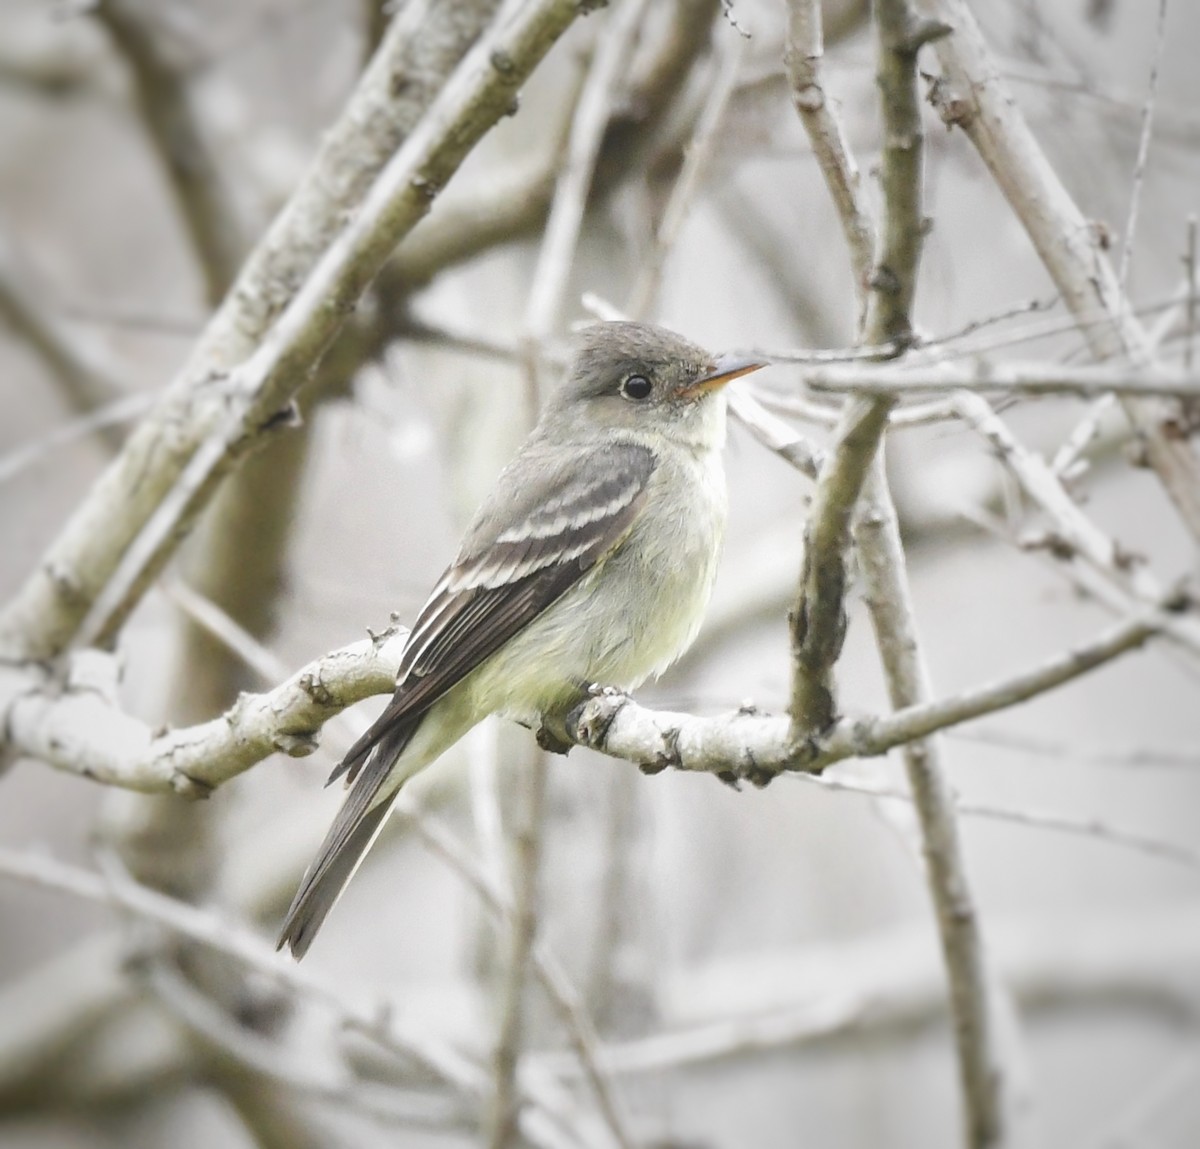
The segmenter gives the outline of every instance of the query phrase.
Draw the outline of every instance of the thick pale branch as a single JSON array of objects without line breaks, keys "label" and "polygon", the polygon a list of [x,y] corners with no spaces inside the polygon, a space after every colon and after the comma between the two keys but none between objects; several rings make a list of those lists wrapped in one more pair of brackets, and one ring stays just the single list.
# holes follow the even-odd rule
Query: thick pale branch
[{"label": "thick pale branch", "polygon": [[[13,602],[0,614],[0,651],[11,657],[50,657],[72,640],[136,540],[141,553],[129,559],[116,616],[159,569],[228,466],[251,446],[261,428],[272,425],[341,326],[347,312],[399,240],[427,213],[430,203],[484,133],[513,107],[519,86],[581,10],[568,0],[535,0],[483,39],[442,91],[418,127],[389,162],[351,221],[330,244],[395,140],[369,137],[362,124],[386,118],[391,91],[388,64],[405,56],[392,30],[305,182],[253,256],[183,372],[153,416],[146,420],[79,508]],[[151,518],[190,466],[193,470],[175,507],[142,537]],[[230,382],[221,380],[250,352],[276,314],[269,336]],[[194,459],[202,444],[209,444],[206,458]],[[114,629],[101,617],[96,632]]]},{"label": "thick pale branch", "polygon": [[570,732],[581,745],[640,765],[646,773],[656,773],[666,768],[715,774],[731,782],[746,780],[761,785],[783,771],[819,772],[847,758],[877,756],[938,731],[1013,706],[1070,681],[1141,645],[1158,632],[1168,615],[1152,611],[1115,626],[1095,640],[1054,657],[1023,673],[943,699],[911,705],[884,716],[840,719],[824,736],[815,736],[798,746],[792,742],[787,719],[745,710],[729,715],[702,718],[673,712],[648,710],[621,694],[599,694],[572,716]]},{"label": "thick pale branch", "polygon": [[405,631],[394,631],[375,640],[365,640],[318,659],[266,694],[244,694],[223,716],[195,726],[159,732],[118,709],[104,691],[91,684],[69,684],[61,693],[12,672],[0,678],[0,708],[10,748],[103,783],[148,793],[178,793],[199,798],[276,752],[302,757],[315,751],[321,725],[352,703],[393,689]]},{"label": "thick pale branch", "polygon": [[[381,640],[359,642],[318,659],[266,694],[246,694],[217,720],[178,730],[158,731],[119,710],[105,689],[81,682],[63,690],[10,671],[0,678],[0,712],[10,751],[40,758],[56,768],[131,790],[202,796],[276,752],[301,757],[313,751],[321,724],[355,702],[393,689],[404,632],[396,630]],[[1170,625],[1174,614],[1153,609],[1126,620],[1093,640],[1020,674],[947,698],[908,707],[885,716],[840,719],[825,735],[793,744],[786,716],[763,716],[752,710],[712,718],[648,709],[622,694],[601,694],[571,716],[570,732],[579,744],[637,764],[652,773],[667,767],[762,782],[785,770],[819,771],[844,758],[878,756],[909,741],[1015,705],[1072,680],[1141,645]]]}]

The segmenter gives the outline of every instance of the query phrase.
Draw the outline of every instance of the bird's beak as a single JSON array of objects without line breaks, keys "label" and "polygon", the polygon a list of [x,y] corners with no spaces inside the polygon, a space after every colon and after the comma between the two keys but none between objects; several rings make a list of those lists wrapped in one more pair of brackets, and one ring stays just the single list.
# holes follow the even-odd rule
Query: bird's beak
[{"label": "bird's beak", "polygon": [[702,395],[721,388],[732,380],[766,366],[763,361],[743,356],[726,354],[717,358],[710,373],[691,383],[680,391],[679,395],[684,398],[696,398]]}]

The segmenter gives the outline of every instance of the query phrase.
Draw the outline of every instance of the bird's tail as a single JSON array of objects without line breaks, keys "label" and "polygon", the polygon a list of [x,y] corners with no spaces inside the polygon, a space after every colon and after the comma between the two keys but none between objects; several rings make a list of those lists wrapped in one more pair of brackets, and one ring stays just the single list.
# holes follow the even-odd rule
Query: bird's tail
[{"label": "bird's tail", "polygon": [[305,874],[285,918],[277,944],[277,950],[287,945],[297,960],[304,956],[326,917],[335,904],[384,825],[399,787],[391,794],[380,794],[395,763],[413,736],[422,716],[418,715],[414,720],[396,725],[370,747],[370,755],[352,764],[354,783],[313,862]]}]

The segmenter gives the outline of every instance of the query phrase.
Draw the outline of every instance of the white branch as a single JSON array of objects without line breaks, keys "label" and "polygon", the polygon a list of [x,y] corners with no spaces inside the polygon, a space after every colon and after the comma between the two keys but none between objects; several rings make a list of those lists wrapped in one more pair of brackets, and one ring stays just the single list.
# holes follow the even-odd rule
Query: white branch
[{"label": "white branch", "polygon": [[[0,651],[11,657],[46,658],[56,654],[76,636],[91,611],[96,634],[111,633],[214,490],[223,472],[277,421],[363,291],[399,241],[427,214],[431,203],[484,133],[511,108],[522,82],[581,11],[573,0],[532,0],[481,40],[446,84],[428,112],[359,203],[357,194],[344,200],[324,189],[341,187],[339,170],[328,168],[330,147],[324,149],[305,183],[252,258],[187,365],[158,408],[132,435],[125,449],[85,499],[13,601],[0,614]],[[360,138],[360,102],[352,98],[334,138]],[[329,243],[318,261],[310,247],[312,230]],[[114,581],[117,585],[107,610],[95,610],[100,595]],[[247,326],[259,342],[252,356],[229,374],[255,344],[242,334]],[[332,242],[329,236],[357,203],[358,210]],[[278,307],[283,309],[264,338],[262,332]],[[292,266],[283,257],[303,249]]]},{"label": "white branch", "polygon": [[1030,395],[1071,394],[1089,397],[1111,393],[1150,396],[1200,397],[1200,377],[1185,375],[1152,365],[1109,364],[1079,367],[1053,363],[1023,362],[995,363],[979,359],[963,363],[945,363],[917,366],[871,366],[811,369],[799,373],[799,382],[808,389],[821,392],[842,392],[893,397],[967,389],[1017,393]]}]

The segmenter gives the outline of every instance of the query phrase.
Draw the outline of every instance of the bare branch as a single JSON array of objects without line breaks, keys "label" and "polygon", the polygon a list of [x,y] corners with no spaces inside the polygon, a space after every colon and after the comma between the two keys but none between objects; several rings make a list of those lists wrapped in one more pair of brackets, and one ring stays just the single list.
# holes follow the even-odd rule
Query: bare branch
[{"label": "bare branch", "polygon": [[715,774],[731,782],[746,780],[761,785],[785,770],[818,773],[834,763],[852,757],[872,757],[963,722],[1014,706],[1066,683],[1140,646],[1159,632],[1170,615],[1157,611],[1142,613],[1119,624],[1096,639],[1053,657],[1025,672],[947,698],[912,705],[880,717],[840,719],[824,736],[812,736],[799,748],[790,740],[787,720],[780,716],[763,716],[752,710],[710,718],[643,708],[622,694],[601,694],[592,698],[572,715],[568,730],[578,743],[611,756],[634,762],[649,774],[669,768]]},{"label": "bare branch", "polygon": [[[1117,825],[1098,817],[1070,815],[1053,812],[963,800],[952,796],[951,803],[957,815],[997,821],[1084,837],[1200,871],[1200,852],[1182,844]],[[917,800],[912,793],[900,789],[847,778],[795,773],[788,777],[829,790],[915,804]]]},{"label": "bare branch", "polygon": [[434,1040],[412,1035],[384,1010],[349,1004],[341,993],[276,953],[264,940],[243,927],[208,910],[194,907],[138,884],[128,878],[117,880],[49,857],[0,848],[0,874],[92,902],[124,909],[227,957],[263,975],[272,983],[295,989],[337,1011],[345,1023],[372,1036],[381,1045],[426,1066],[440,1079],[479,1096],[484,1080],[481,1069],[472,1060]]},{"label": "bare branch", "polygon": [[[478,1060],[434,1035],[415,1030],[384,1002],[351,1001],[340,987],[331,986],[273,950],[262,938],[211,910],[194,907],[139,884],[123,874],[103,875],[58,861],[51,857],[0,848],[0,877],[12,878],[131,913],[212,951],[328,1010],[343,1029],[357,1032],[381,1048],[401,1058],[413,1060],[440,1081],[478,1102],[487,1095],[487,1078]],[[558,1149],[578,1142],[564,1132],[574,1127],[570,1116],[561,1112],[558,1099],[523,1082],[528,1105],[521,1112],[520,1132],[541,1149]]]},{"label": "bare branch", "polygon": [[697,122],[696,129],[687,145],[685,159],[655,231],[649,252],[645,256],[625,309],[627,315],[645,319],[658,295],[666,262],[688,213],[703,174],[710,161],[727,105],[733,93],[743,49],[741,37],[726,37],[719,52],[714,80]]},{"label": "bare branch", "polygon": [[[1009,1099],[1012,1069],[1000,1040],[1003,993],[991,971],[963,855],[953,794],[938,739],[914,740],[904,746],[905,764],[921,831],[922,855],[936,913],[947,970],[964,1103],[967,1144],[975,1149],[1006,1144],[1012,1135]],[[920,645],[897,515],[888,490],[882,457],[877,458],[868,486],[867,504],[856,526],[865,596],[875,630],[892,704],[898,709],[931,701],[932,683]]]},{"label": "bare branch", "polygon": [[1113,365],[1083,366],[1035,362],[1015,362],[997,363],[982,359],[967,362],[931,364],[926,366],[869,366],[846,368],[807,369],[798,374],[801,385],[813,391],[897,397],[965,389],[1031,395],[1068,394],[1090,397],[1113,392],[1120,394],[1200,397],[1200,378],[1185,376],[1158,366]]},{"label": "bare branch", "polygon": [[[1116,541],[1108,536],[1080,509],[1063,486],[1061,480],[1044,460],[1023,446],[981,396],[963,392],[954,401],[964,419],[992,445],[1000,459],[1009,467],[1030,499],[1050,517],[1051,525],[1038,541],[1064,557],[1081,559],[1118,593],[1112,601],[1120,611],[1128,611],[1133,604],[1150,605],[1164,601],[1170,595],[1149,569],[1134,560]],[[1183,612],[1169,616],[1163,631],[1194,654],[1200,651],[1200,622]]]},{"label": "bare branch", "polygon": [[[821,477],[805,532],[805,556],[791,621],[793,670],[791,711],[797,740],[827,728],[837,716],[831,675],[845,634],[846,555],[854,509],[894,403],[893,399],[849,400],[838,426],[836,449]],[[917,21],[903,2],[882,4],[877,13],[880,43],[878,77],[887,134],[881,167],[885,213],[870,279],[862,341],[869,346],[891,345],[900,351],[911,339],[909,313],[925,224],[921,206],[921,157],[923,138],[916,88],[916,58],[921,45],[945,33],[941,24]]]},{"label": "bare branch", "polygon": [[9,672],[0,678],[0,714],[5,715],[8,744],[15,750],[100,782],[146,793],[176,793],[199,798],[276,752],[303,757],[317,749],[320,726],[346,707],[369,696],[392,691],[405,631],[390,631],[375,640],[366,640],[320,658],[266,694],[245,694],[223,715],[210,721],[175,731],[159,732],[116,708],[95,685],[70,683],[61,692],[46,682],[40,689],[32,680]]},{"label": "bare branch", "polygon": [[500,1023],[493,1059],[493,1087],[485,1125],[488,1149],[506,1149],[516,1135],[519,1104],[517,1085],[518,1069],[524,1037],[527,975],[537,932],[539,873],[544,826],[548,754],[539,749],[523,764],[525,776],[517,788],[523,807],[515,833],[513,900],[507,920],[506,951],[500,997]]},{"label": "bare branch", "polygon": [[[443,91],[400,151],[387,162],[397,140],[392,68],[405,63],[410,47],[397,20],[300,188],[256,250],[183,371],[158,408],[132,435],[120,457],[94,487],[24,586],[0,616],[0,647],[8,656],[48,657],[69,643],[162,502],[192,466],[179,506],[143,542],[113,616],[97,629],[112,631],[217,485],[220,475],[279,417],[363,289],[397,243],[427,211],[431,201],[482,135],[508,110],[522,82],[580,11],[570,0],[536,0],[486,38]],[[212,385],[252,351],[273,319],[272,335],[238,371],[230,391]],[[385,162],[387,168],[351,223],[330,243]]]},{"label": "bare branch", "polygon": [[[95,686],[69,684],[65,690],[8,672],[0,681],[0,715],[5,715],[10,749],[110,785],[151,793],[178,793],[200,797],[276,752],[302,757],[314,750],[320,725],[357,700],[392,690],[405,631],[393,631],[378,641],[364,641],[317,659],[269,693],[243,695],[229,711],[211,722],[162,733],[123,713]],[[823,737],[812,737],[798,748],[788,739],[786,718],[747,712],[709,718],[643,708],[624,695],[599,695],[573,714],[569,730],[578,743],[655,771],[668,767],[761,781],[787,769],[817,772],[844,758],[877,756],[918,737],[1009,707],[1064,684],[1141,645],[1168,626],[1175,616],[1153,609],[1126,620],[1098,638],[1020,674],[951,697],[905,708],[883,717],[842,719]]]},{"label": "bare branch", "polygon": [[1118,288],[1123,293],[1127,292],[1128,278],[1136,235],[1141,196],[1152,138],[1159,76],[1165,40],[1168,0],[1159,0],[1156,34],[1147,95],[1143,108],[1141,129],[1133,176],[1126,227],[1122,240],[1117,277]]},{"label": "bare branch", "polygon": [[823,81],[821,65],[824,51],[821,7],[818,0],[788,0],[787,38],[784,55],[794,106],[804,125],[838,213],[845,236],[860,304],[865,305],[868,283],[873,263],[874,229],[868,209],[861,194],[859,170],[844,135],[839,118],[831,112]]},{"label": "bare branch", "polygon": [[824,449],[766,410],[746,389],[736,383],[727,390],[730,412],[760,443],[789,462],[810,479],[816,480],[828,460]]},{"label": "bare branch", "polygon": [[536,382],[536,351],[556,329],[600,149],[646,5],[646,0],[626,0],[616,11],[612,23],[601,38],[582,90],[571,128],[564,165],[559,175],[539,254],[525,315],[526,336],[532,349],[530,363],[531,378]]},{"label": "bare branch", "polygon": [[[1097,360],[1130,357],[1147,362],[1151,357],[1145,333],[1122,296],[1119,284],[1094,232],[1054,172],[1002,80],[966,0],[920,0],[924,8],[953,27],[953,34],[941,40],[936,50],[944,73],[930,95],[947,124],[963,128],[1028,234]],[[1166,400],[1126,399],[1125,409],[1145,441],[1147,456],[1191,534],[1200,539],[1200,463],[1188,441],[1179,436],[1180,417],[1175,404]],[[1092,322],[1097,309],[1107,316],[1107,323]]]}]

